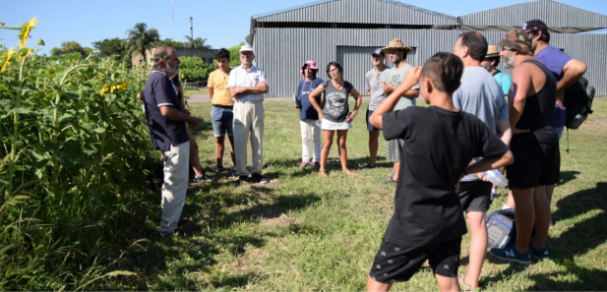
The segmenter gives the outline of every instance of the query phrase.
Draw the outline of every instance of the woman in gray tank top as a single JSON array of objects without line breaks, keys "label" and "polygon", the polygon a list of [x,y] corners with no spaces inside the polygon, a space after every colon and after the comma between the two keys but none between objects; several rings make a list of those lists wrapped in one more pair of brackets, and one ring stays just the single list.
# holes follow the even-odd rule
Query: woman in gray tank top
[{"label": "woman in gray tank top", "polygon": [[[347,168],[347,156],[346,141],[348,130],[352,128],[351,122],[355,118],[362,103],[362,97],[354,87],[349,82],[342,80],[343,70],[340,64],[336,62],[332,62],[327,65],[327,70],[330,80],[319,86],[309,95],[310,102],[318,113],[324,136],[324,144],[321,151],[320,172],[320,176],[326,176],[325,168],[328,155],[332,145],[334,133],[337,132],[340,158],[343,173],[350,175],[356,174]],[[355,99],[356,103],[355,109],[349,113],[348,96],[350,95]],[[320,102],[325,104],[321,107],[315,99],[319,96],[324,93],[324,99]]]}]

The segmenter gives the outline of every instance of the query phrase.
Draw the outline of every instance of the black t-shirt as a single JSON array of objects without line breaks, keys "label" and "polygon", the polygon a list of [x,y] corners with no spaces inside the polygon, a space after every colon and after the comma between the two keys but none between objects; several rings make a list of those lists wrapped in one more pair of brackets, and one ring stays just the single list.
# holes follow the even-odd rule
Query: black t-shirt
[{"label": "black t-shirt", "polygon": [[507,152],[508,148],[481,120],[470,114],[463,112],[454,112],[433,106],[428,108],[412,107],[402,110],[383,114],[384,134],[386,140],[404,139],[405,143],[401,156],[400,173],[395,196],[395,213],[390,222],[385,235],[386,240],[395,244],[408,247],[418,247],[433,243],[440,243],[460,237],[467,232],[459,197],[455,191],[455,186],[467,166],[474,157],[499,157]]}]

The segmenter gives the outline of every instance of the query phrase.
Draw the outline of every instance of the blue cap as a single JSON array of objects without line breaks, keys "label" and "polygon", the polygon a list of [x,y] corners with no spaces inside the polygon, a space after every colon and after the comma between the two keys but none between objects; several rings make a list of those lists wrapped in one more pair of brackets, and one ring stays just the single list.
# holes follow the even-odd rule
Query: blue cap
[{"label": "blue cap", "polygon": [[371,55],[377,55],[383,57],[386,55],[383,53],[381,48],[377,48]]}]

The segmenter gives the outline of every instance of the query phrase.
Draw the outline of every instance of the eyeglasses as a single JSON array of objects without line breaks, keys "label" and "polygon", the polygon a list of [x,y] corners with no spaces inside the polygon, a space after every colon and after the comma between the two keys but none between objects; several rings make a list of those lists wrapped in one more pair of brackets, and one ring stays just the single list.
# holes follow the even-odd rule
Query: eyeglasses
[{"label": "eyeglasses", "polygon": [[241,52],[240,54],[242,55],[240,56],[249,57],[253,56],[253,53],[251,52]]}]

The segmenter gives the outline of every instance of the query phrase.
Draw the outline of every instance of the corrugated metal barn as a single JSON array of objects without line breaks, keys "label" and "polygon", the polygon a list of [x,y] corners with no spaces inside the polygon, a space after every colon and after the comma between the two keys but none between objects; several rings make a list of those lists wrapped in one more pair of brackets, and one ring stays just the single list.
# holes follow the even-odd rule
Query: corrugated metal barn
[{"label": "corrugated metal barn", "polygon": [[399,38],[407,45],[413,48],[406,61],[413,65],[423,65],[424,61],[439,51],[451,52],[460,34],[471,29],[482,33],[491,45],[496,45],[509,29],[519,28],[528,20],[541,19],[549,26],[551,35],[550,44],[588,65],[586,76],[595,87],[598,95],[607,95],[607,34],[579,34],[589,31],[607,28],[607,16],[594,13],[549,0],[542,0],[489,10],[458,17],[449,16],[402,3],[388,0],[329,0],[251,17],[251,36],[256,55],[255,64],[265,70],[269,85],[268,97],[288,97],[293,95],[301,78],[299,68],[307,59],[315,60],[320,68],[319,77],[326,80],[325,65],[336,60],[344,66],[344,79],[349,81],[362,93],[364,89],[364,75],[372,66],[370,54],[375,48],[386,46],[393,38]]}]

